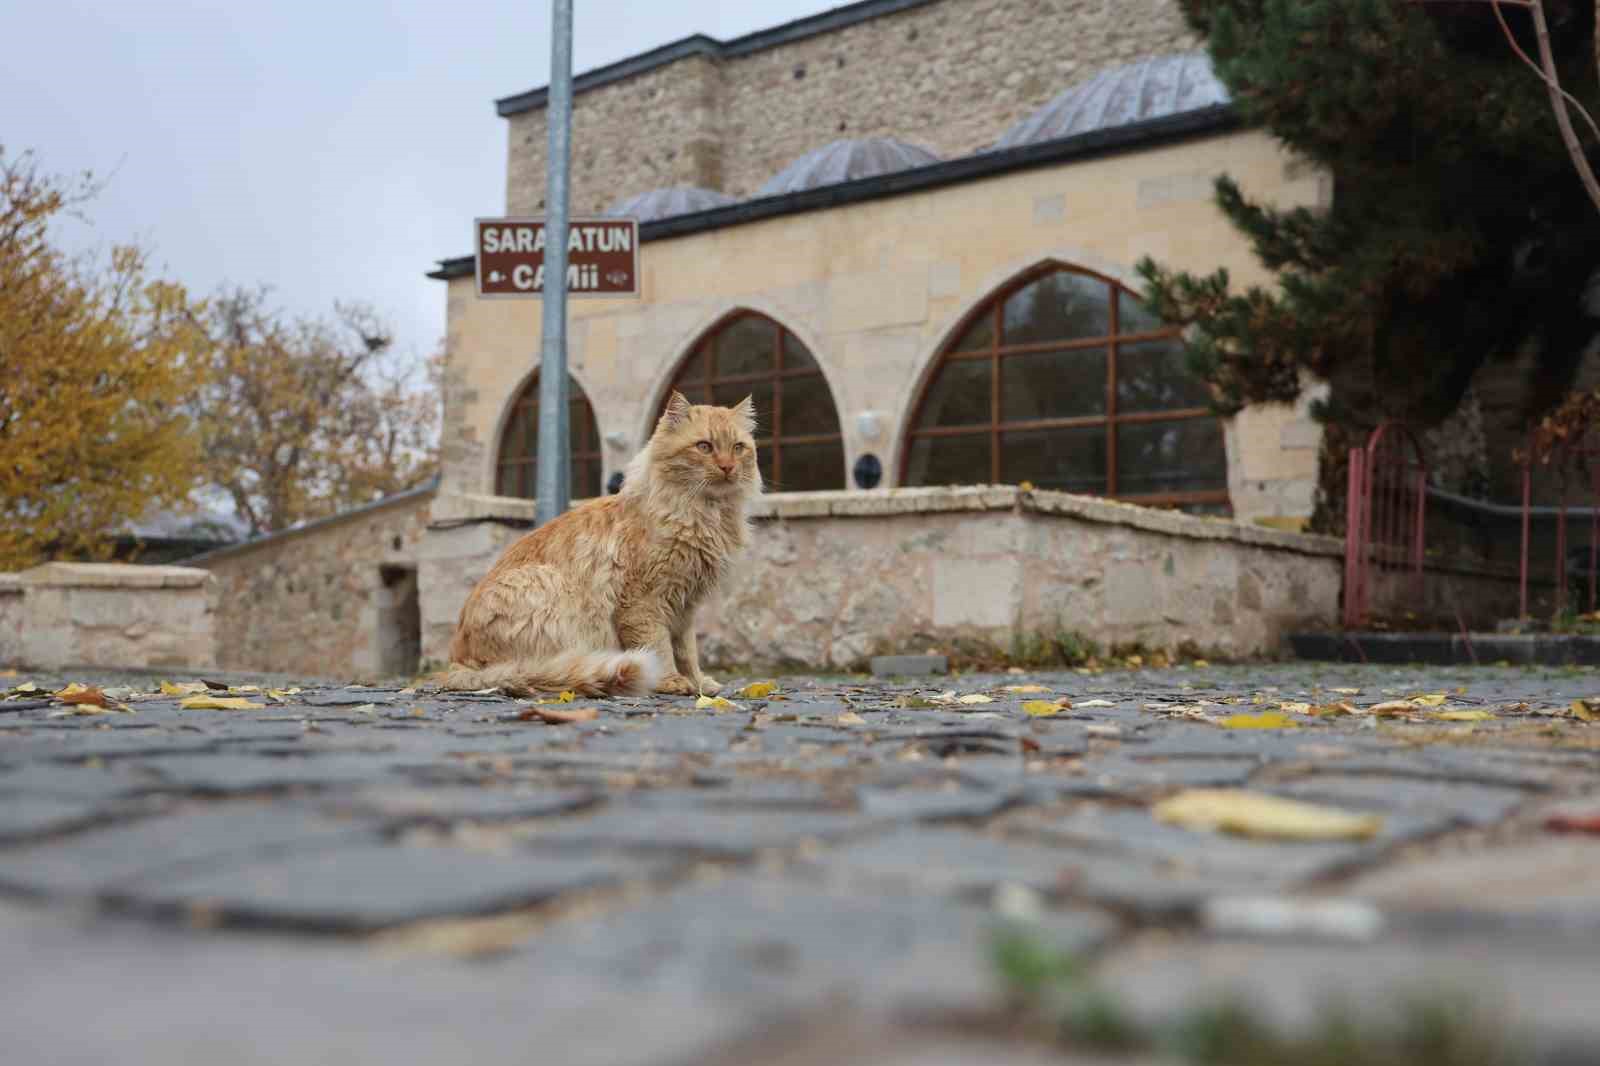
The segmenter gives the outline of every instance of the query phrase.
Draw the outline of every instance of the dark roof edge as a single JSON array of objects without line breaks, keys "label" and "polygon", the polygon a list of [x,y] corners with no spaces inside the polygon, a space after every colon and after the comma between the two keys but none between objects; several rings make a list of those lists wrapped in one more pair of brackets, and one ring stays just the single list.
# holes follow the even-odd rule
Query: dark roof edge
[{"label": "dark roof edge", "polygon": [[415,487],[288,529],[264,534],[260,536],[218,548],[184,559],[184,565],[195,566],[239,553],[250,551],[283,540],[322,529],[385,508],[434,494],[440,486],[440,476],[436,474],[425,482]]},{"label": "dark roof edge", "polygon": [[[1243,125],[1232,105],[1216,105],[1205,108],[998,151],[985,152],[907,170],[758,199],[640,224],[640,242],[683,236],[782,216],[931,189],[997,175],[1232,130]],[[474,274],[473,255],[438,260],[438,267],[425,276],[441,281]]]},{"label": "dark roof edge", "polygon": [[[703,34],[695,34],[622,60],[587,71],[574,78],[574,94],[626,79],[695,55],[704,55],[716,58],[736,58],[844,28],[867,20],[934,3],[940,0],[861,0],[853,3],[725,41]],[[548,85],[496,100],[496,112],[502,117],[547,106]]]}]

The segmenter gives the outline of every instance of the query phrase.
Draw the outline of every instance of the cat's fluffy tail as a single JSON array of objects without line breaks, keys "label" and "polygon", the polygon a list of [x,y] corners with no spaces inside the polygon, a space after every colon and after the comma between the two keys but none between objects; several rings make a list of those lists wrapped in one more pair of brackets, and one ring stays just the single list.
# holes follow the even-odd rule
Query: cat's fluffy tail
[{"label": "cat's fluffy tail", "polygon": [[582,696],[641,695],[651,692],[665,673],[664,667],[650,650],[564,653],[541,661],[512,661],[474,669],[453,663],[439,681],[440,687],[447,690],[472,691],[489,688],[499,688],[508,695],[525,696],[540,692],[571,691]]}]

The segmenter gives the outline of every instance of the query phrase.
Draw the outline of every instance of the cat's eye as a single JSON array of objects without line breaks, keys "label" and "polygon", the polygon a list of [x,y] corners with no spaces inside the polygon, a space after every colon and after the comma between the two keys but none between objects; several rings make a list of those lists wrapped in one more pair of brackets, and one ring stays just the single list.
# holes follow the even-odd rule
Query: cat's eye
[{"label": "cat's eye", "polygon": [[711,442],[704,440],[697,442],[696,447],[703,453],[709,454],[714,450]]},{"label": "cat's eye", "polygon": [[736,453],[740,453],[744,452],[746,447],[743,442],[735,442],[733,449]]}]

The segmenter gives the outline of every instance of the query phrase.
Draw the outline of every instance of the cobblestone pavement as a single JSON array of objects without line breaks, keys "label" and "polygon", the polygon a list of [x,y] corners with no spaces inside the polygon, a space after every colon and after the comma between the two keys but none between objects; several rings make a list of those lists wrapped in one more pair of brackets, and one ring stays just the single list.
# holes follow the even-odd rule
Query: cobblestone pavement
[{"label": "cobblestone pavement", "polygon": [[[238,693],[261,709],[185,710],[147,675],[10,676],[0,706],[0,956],[6,960],[0,1026],[7,1063],[456,1063],[482,1061],[601,1063],[1091,1061],[1020,1037],[997,1013],[1003,990],[988,956],[997,928],[1022,922],[1040,942],[1092,958],[1106,990],[1139,1018],[1159,1018],[1230,989],[1290,1025],[1331,992],[1378,998],[1406,988],[1464,988],[1520,1026],[1540,1062],[1592,1062],[1600,1040],[1600,836],[1552,831],[1551,814],[1599,815],[1600,727],[1570,714],[1571,700],[1600,694],[1600,674],[1586,670],[1372,668],[1297,664],[1093,674],[978,675],[899,682],[787,677],[776,694],[703,709],[686,699],[581,700],[540,710],[599,709],[595,718],[561,725],[523,719],[528,700],[301,681],[295,694]],[[1383,817],[1370,840],[1290,843],[1195,831],[1156,820],[1151,804],[1181,789],[1245,787]],[[70,680],[111,687],[133,713],[76,714],[44,695]],[[1374,703],[1434,694],[1397,715],[1309,716],[1294,704]],[[1223,729],[1224,716],[1281,710],[1298,729]],[[1073,706],[1034,717],[1021,704],[1061,697]],[[1463,707],[1490,711],[1487,721],[1439,719]]]}]

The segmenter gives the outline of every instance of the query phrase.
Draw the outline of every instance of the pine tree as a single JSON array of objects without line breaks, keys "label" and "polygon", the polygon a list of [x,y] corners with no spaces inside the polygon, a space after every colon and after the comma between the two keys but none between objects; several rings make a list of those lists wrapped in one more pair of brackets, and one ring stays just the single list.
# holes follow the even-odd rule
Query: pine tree
[{"label": "pine tree", "polygon": [[[1433,426],[1455,410],[1472,376],[1486,361],[1532,349],[1536,356],[1527,414],[1531,418],[1559,400],[1600,329],[1593,288],[1600,284],[1600,222],[1563,147],[1544,87],[1513,55],[1487,2],[1417,3],[1410,0],[1179,0],[1242,116],[1333,176],[1334,194],[1330,208],[1282,210],[1254,202],[1226,175],[1216,182],[1217,204],[1251,244],[1277,285],[1236,291],[1225,270],[1199,277],[1144,260],[1139,265],[1149,303],[1163,316],[1190,325],[1190,367],[1213,384],[1219,409],[1228,413],[1251,403],[1294,400],[1308,379],[1330,382],[1330,398],[1315,411],[1326,422],[1325,483],[1346,440],[1385,417]],[[1563,82],[1592,112],[1600,113],[1594,63],[1595,7],[1586,0],[1547,0],[1545,6]],[[1501,9],[1527,51],[1536,47],[1526,13],[1508,4]],[[1584,145],[1593,160],[1600,152],[1592,138]]]}]

